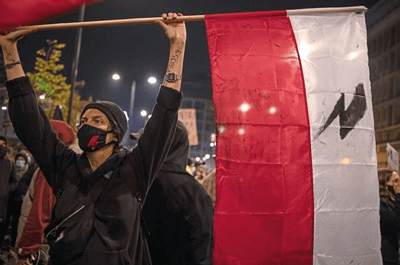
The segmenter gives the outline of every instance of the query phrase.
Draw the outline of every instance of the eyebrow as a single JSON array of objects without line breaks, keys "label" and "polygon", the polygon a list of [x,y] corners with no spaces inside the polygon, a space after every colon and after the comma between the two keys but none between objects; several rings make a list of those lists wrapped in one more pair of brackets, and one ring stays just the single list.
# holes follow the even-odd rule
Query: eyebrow
[{"label": "eyebrow", "polygon": [[[95,115],[97,116],[94,116],[90,119],[94,120],[92,119],[100,119],[98,118],[103,119],[104,119],[104,117],[99,115]],[[86,117],[82,117],[82,119],[88,120],[88,118]]]}]

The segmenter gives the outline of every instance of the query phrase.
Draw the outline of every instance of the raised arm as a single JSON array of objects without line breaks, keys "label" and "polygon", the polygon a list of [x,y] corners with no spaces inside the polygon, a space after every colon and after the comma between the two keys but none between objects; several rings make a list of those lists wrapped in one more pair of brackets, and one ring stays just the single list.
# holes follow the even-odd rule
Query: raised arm
[{"label": "raised arm", "polygon": [[168,66],[165,74],[174,74],[178,76],[178,80],[174,82],[169,82],[164,79],[163,85],[174,89],[179,91],[181,87],[181,80],[186,40],[186,28],[184,23],[173,23],[176,18],[182,14],[171,13],[165,14],[166,13],[162,14],[164,21],[158,21],[155,23],[162,27],[166,35],[170,42],[170,52]]},{"label": "raised arm", "polygon": [[25,74],[21,64],[17,47],[17,41],[24,36],[32,33],[36,31],[36,29],[27,29],[29,30],[24,30],[12,32],[4,36],[0,36],[0,45],[2,49],[4,65],[7,77],[7,80],[12,80],[21,77],[25,76]]},{"label": "raised arm", "polygon": [[[161,26],[170,42],[170,54],[166,73],[178,76],[177,80],[164,80],[157,98],[157,103],[152,111],[152,115],[145,127],[143,135],[139,139],[137,147],[131,152],[133,161],[131,163],[136,169],[142,195],[146,194],[156,174],[163,163],[168,151],[175,132],[179,107],[182,99],[182,94],[180,93],[182,73],[186,39],[186,28],[183,22],[178,23],[173,21],[180,15],[174,13],[162,14],[163,20],[156,23]],[[128,183],[132,190],[135,190],[134,178],[128,178]]]},{"label": "raised arm", "polygon": [[17,136],[33,155],[37,163],[48,178],[49,183],[53,188],[60,178],[56,171],[62,172],[71,159],[76,155],[61,143],[54,132],[43,110],[38,104],[35,93],[28,77],[26,77],[21,64],[17,48],[17,41],[25,35],[32,33],[36,29],[29,29],[12,32],[5,36],[0,36],[0,45],[3,53],[4,65],[8,81],[6,84],[9,98],[9,114]]}]

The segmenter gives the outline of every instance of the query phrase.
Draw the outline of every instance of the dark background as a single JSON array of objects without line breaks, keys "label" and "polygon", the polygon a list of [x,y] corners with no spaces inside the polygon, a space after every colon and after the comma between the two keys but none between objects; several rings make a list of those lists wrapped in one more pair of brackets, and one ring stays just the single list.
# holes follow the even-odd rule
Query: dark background
[{"label": "dark background", "polygon": [[[83,29],[82,44],[79,66],[78,80],[85,80],[86,86],[80,89],[80,93],[83,99],[87,99],[90,94],[97,100],[107,100],[115,102],[129,113],[131,84],[134,79],[137,83],[134,116],[131,121],[131,131],[138,131],[143,123],[139,114],[141,109],[151,110],[167,65],[169,44],[161,28],[155,25],[132,25],[128,26],[112,26]],[[180,12],[186,15],[195,15],[253,11],[260,11],[311,8],[357,6],[361,5],[371,8],[378,0],[229,0],[205,0],[199,1],[169,0],[109,0],[87,4],[85,14],[85,21],[148,17],[158,17],[164,12]],[[212,98],[210,71],[205,26],[203,22],[187,22],[187,42],[184,67],[182,92],[207,98]],[[76,29],[40,32],[22,39],[19,43],[19,50],[25,71],[33,71],[36,56],[35,52],[46,45],[46,39],[56,39],[61,43],[66,43],[61,61],[66,67],[62,73],[70,79],[73,54],[75,42]],[[78,9],[64,15],[45,21],[49,23],[78,21]],[[148,76],[155,76],[158,80],[157,85],[150,85],[147,81]],[[122,77],[118,82],[111,79],[113,73],[117,73]]]}]

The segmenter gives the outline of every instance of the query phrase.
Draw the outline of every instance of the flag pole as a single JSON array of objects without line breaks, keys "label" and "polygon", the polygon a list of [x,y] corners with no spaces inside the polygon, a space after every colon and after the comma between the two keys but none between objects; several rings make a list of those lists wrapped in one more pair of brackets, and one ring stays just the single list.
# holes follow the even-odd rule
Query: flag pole
[{"label": "flag pole", "polygon": [[[156,21],[160,21],[164,20],[160,17],[152,17],[148,18],[144,18],[122,19],[113,20],[93,21],[77,22],[67,23],[45,24],[40,25],[24,26],[17,28],[20,29],[29,29],[35,27],[39,31],[43,30],[62,29],[81,27],[109,26],[121,25],[142,24],[151,24]],[[193,15],[189,16],[183,16],[177,17],[174,21],[178,22],[189,21],[204,21],[205,15]]]},{"label": "flag pole", "polygon": [[[17,29],[29,29],[35,27],[39,31],[45,30],[64,29],[80,27],[112,26],[119,25],[146,24],[151,24],[156,21],[160,21],[164,20],[160,17],[151,17],[147,18],[120,19],[114,20],[92,21],[79,22],[65,23],[47,24],[27,26],[22,26]],[[353,7],[329,8],[319,8],[303,9],[287,10],[288,15],[298,15],[321,14],[333,13],[356,12],[366,12],[367,8],[363,6],[351,6]],[[180,22],[205,21],[205,15],[190,15],[186,16],[180,16],[176,18],[175,22]]]}]

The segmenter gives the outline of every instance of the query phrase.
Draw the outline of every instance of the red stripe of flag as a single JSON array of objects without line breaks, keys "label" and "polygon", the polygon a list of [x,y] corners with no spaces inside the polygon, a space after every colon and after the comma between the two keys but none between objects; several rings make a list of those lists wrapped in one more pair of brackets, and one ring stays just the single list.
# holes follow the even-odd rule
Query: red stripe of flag
[{"label": "red stripe of flag", "polygon": [[216,154],[216,201],[214,225],[214,265],[258,264],[267,265],[291,265],[312,264],[313,250],[313,227],[314,209],[310,133],[304,83],[295,40],[291,25],[285,11],[276,11],[206,16],[206,27],[211,65],[213,92],[217,126],[219,130]]},{"label": "red stripe of flag", "polygon": [[63,13],[73,9],[85,3],[92,2],[96,0],[6,0],[0,2],[0,30],[8,29],[14,27],[36,23],[37,23],[46,19]]}]

